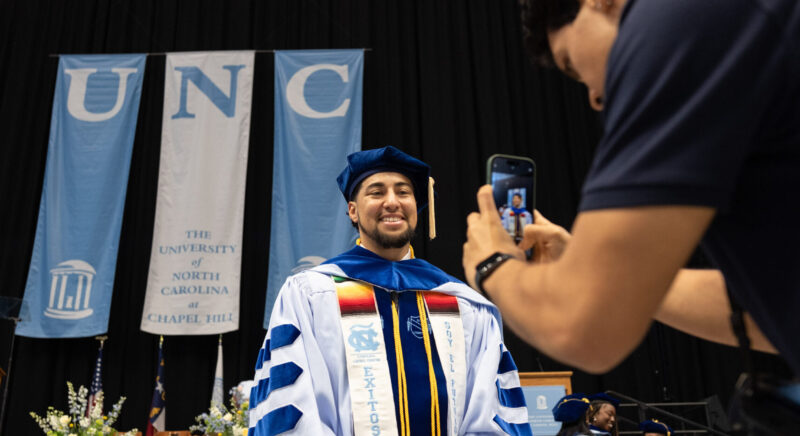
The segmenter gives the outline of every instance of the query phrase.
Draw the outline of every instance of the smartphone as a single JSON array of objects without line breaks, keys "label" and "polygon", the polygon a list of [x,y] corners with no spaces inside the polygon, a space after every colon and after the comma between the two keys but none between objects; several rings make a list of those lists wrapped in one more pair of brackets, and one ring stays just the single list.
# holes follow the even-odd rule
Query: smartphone
[{"label": "smartphone", "polygon": [[534,161],[527,157],[499,154],[490,156],[487,162],[487,182],[493,186],[494,199],[504,227],[517,243],[522,240],[524,225],[533,223],[533,211],[535,207],[535,185],[536,167]]}]

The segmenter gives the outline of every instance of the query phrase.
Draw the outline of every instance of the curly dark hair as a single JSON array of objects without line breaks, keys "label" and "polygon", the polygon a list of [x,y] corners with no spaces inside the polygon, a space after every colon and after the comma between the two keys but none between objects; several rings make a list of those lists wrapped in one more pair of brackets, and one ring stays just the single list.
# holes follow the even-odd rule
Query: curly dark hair
[{"label": "curly dark hair", "polygon": [[[585,416],[588,423],[592,423],[594,418],[599,412],[603,405],[607,404],[611,406],[616,410],[616,406],[610,402],[602,399],[598,399],[596,400],[592,400],[588,409]],[[612,436],[618,436],[619,434],[618,426],[614,425],[611,431]]]},{"label": "curly dark hair", "polygon": [[523,39],[525,48],[532,61],[542,66],[552,67],[556,66],[550,47],[548,39],[548,33],[560,28],[574,20],[580,8],[580,0],[520,0]]}]

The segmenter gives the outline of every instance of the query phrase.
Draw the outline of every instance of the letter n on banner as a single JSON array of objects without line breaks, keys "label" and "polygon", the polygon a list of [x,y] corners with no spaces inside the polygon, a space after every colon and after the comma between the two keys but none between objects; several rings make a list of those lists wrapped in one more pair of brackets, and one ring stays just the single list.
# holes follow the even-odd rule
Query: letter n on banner
[{"label": "letter n on banner", "polygon": [[264,323],[264,328],[268,327],[270,314],[281,285],[289,275],[313,266],[350,248],[355,240],[355,233],[346,214],[346,206],[334,180],[346,164],[346,155],[361,149],[363,58],[363,50],[306,50],[300,51],[276,51],[275,59],[274,157],[268,283]]},{"label": "letter n on banner", "polygon": [[81,55],[60,57],[53,105],[45,174],[32,256],[25,289],[23,309],[16,334],[29,337],[60,338],[93,336],[107,331],[123,212],[146,59],[145,55]]},{"label": "letter n on banner", "polygon": [[167,55],[166,64],[161,153],[153,241],[141,329],[149,333],[171,335],[196,335],[221,333],[238,330],[242,234],[254,66],[254,51],[243,52],[171,53]]}]

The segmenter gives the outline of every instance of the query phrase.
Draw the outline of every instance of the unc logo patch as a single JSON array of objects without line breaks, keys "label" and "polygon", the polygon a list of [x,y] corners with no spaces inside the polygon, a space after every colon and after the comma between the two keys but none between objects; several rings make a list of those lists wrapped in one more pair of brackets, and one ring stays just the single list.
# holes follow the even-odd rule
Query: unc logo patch
[{"label": "unc logo patch", "polygon": [[378,349],[379,344],[375,339],[378,333],[372,326],[372,323],[365,325],[355,325],[350,328],[351,333],[348,339],[349,344],[356,352],[369,351],[374,351]]},{"label": "unc logo patch", "polygon": [[[418,339],[423,339],[423,335],[420,318],[419,316],[409,316],[406,323],[407,327],[407,331],[411,333],[411,334]],[[432,332],[429,325],[428,333],[432,335]]]},{"label": "unc logo patch", "polygon": [[55,268],[50,270],[51,278],[51,287],[48,307],[44,312],[44,316],[57,319],[75,320],[89,317],[93,312],[90,303],[92,285],[96,272],[92,266],[83,260],[74,259],[59,263]]}]

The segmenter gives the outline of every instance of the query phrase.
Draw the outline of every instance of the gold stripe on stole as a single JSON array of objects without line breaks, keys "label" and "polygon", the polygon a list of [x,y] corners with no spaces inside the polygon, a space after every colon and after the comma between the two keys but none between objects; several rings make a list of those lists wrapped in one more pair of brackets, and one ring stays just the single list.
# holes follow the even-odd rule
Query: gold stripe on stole
[{"label": "gold stripe on stole", "polygon": [[394,298],[391,299],[392,309],[393,331],[395,347],[396,361],[398,381],[398,406],[400,421],[400,436],[410,436],[410,423],[408,405],[408,398],[402,346],[400,337],[399,324],[399,318],[397,304]]},{"label": "gold stripe on stole", "polygon": [[422,292],[416,292],[417,302],[420,318],[421,329],[423,333],[424,344],[428,362],[429,378],[431,394],[431,420],[432,424],[431,431],[432,436],[441,436],[440,417],[438,398],[438,388],[433,365],[431,344],[426,311],[426,306],[424,301]]}]

